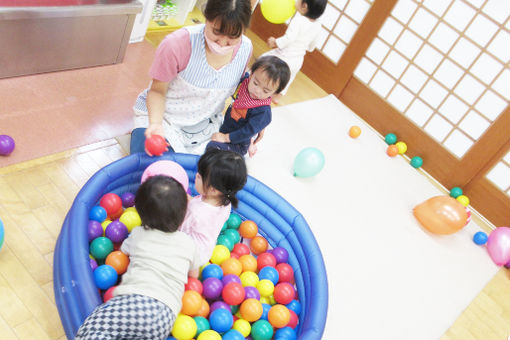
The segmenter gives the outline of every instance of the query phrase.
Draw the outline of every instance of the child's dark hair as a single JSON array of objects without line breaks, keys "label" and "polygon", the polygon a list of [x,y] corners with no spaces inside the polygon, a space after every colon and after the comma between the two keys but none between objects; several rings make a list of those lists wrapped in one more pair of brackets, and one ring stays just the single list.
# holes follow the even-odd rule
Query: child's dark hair
[{"label": "child's dark hair", "polygon": [[136,193],[135,200],[135,206],[145,228],[152,229],[156,229],[165,232],[175,232],[182,223],[186,214],[187,206],[187,195],[181,184],[174,179],[168,176],[156,175],[149,178],[141,184]]},{"label": "child's dark hair", "polygon": [[286,62],[279,58],[275,56],[268,55],[268,56],[259,57],[254,63],[251,67],[251,71],[252,75],[258,68],[265,72],[270,79],[272,83],[279,83],[278,87],[274,93],[280,93],[287,85],[290,79],[290,69]]},{"label": "child's dark hair", "polygon": [[242,35],[245,29],[249,27],[251,16],[251,4],[250,0],[208,0],[204,11],[204,15],[207,21],[213,22],[218,19],[220,22],[219,30],[221,34],[231,37],[236,38]]},{"label": "child's dark hair", "polygon": [[307,5],[308,10],[305,16],[310,19],[314,20],[320,17],[324,12],[327,4],[327,0],[302,0],[302,3]]},{"label": "child's dark hair", "polygon": [[237,207],[238,201],[236,193],[243,188],[247,180],[247,170],[244,158],[236,152],[209,148],[200,158],[198,162],[198,172],[202,178],[202,181],[205,188],[212,187],[219,191],[223,194],[221,198],[221,205],[228,205],[230,202],[234,208]]}]

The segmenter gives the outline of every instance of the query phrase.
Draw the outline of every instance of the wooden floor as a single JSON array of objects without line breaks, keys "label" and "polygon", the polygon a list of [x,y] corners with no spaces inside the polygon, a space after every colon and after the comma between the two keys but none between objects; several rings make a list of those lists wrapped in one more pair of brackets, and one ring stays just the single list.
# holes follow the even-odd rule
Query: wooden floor
[{"label": "wooden floor", "polygon": [[[116,139],[106,141],[0,169],[0,216],[5,226],[5,242],[0,252],[0,339],[66,339],[53,298],[52,263],[53,249],[64,218],[76,194],[89,177],[105,165],[124,156],[126,152]],[[507,270],[503,269],[492,280],[445,334],[441,340],[467,340],[471,339],[496,340],[506,339],[510,333],[510,284]],[[281,105],[322,97],[327,94],[300,73],[287,94],[281,101]],[[266,48],[263,42],[250,34],[255,46],[254,54],[259,55]],[[342,321],[338,320],[340,328]]]}]

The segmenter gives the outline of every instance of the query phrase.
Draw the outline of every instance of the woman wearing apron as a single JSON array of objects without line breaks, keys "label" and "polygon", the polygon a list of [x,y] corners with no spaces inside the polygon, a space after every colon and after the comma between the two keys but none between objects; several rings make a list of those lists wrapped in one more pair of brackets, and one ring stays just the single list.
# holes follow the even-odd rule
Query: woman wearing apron
[{"label": "woman wearing apron", "polygon": [[225,100],[233,94],[246,68],[252,54],[252,43],[243,33],[249,24],[251,13],[250,0],[209,0],[204,11],[206,20],[205,24],[183,28],[167,36],[158,47],[154,61],[149,72],[152,79],[150,87],[140,94],[134,106],[135,116],[135,129],[132,133],[131,144],[131,153],[144,151],[144,140],[154,134],[165,136],[174,152],[202,154],[213,133],[218,131],[222,122]]}]

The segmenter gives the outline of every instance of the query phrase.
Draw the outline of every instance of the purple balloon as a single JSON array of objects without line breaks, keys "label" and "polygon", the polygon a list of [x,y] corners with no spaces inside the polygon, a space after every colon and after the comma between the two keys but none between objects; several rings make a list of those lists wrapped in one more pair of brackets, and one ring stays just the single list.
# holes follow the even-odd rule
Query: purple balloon
[{"label": "purple balloon", "polygon": [[123,241],[128,235],[129,232],[127,227],[121,222],[117,220],[115,220],[108,224],[105,231],[105,236],[115,243],[119,243]]},{"label": "purple balloon", "polygon": [[245,288],[244,286],[245,292],[245,299],[249,299],[252,298],[258,300],[260,300],[260,292],[255,287],[251,286],[246,286]]},{"label": "purple balloon", "polygon": [[278,264],[279,263],[286,263],[288,260],[289,255],[287,250],[285,248],[281,247],[277,247],[272,250],[272,254],[275,258]]},{"label": "purple balloon", "polygon": [[208,277],[203,283],[203,295],[208,299],[214,299],[218,298],[221,294],[222,293],[223,285],[221,280],[215,277]]},{"label": "purple balloon", "polygon": [[496,265],[501,266],[507,264],[510,260],[510,228],[506,227],[498,227],[492,231],[488,237],[488,240],[486,245],[489,255]]},{"label": "purple balloon", "polygon": [[9,155],[13,151],[15,147],[15,143],[12,137],[11,137],[7,135],[0,135],[0,155]]},{"label": "purple balloon", "polygon": [[102,236],[103,234],[103,229],[101,223],[100,223],[97,221],[93,220],[89,220],[88,225],[88,241],[90,242],[96,238]]},{"label": "purple balloon", "polygon": [[90,266],[93,272],[98,266],[97,262],[93,259],[90,258],[89,261]]},{"label": "purple balloon", "polygon": [[231,308],[230,307],[226,302],[222,301],[216,301],[210,305],[210,313],[211,313],[217,309],[222,308],[227,310],[230,312],[231,312]]},{"label": "purple balloon", "polygon": [[237,275],[233,274],[229,274],[225,276],[222,279],[223,286],[225,286],[229,283],[234,282],[241,283],[241,281],[239,277]]},{"label": "purple balloon", "polygon": [[135,200],[135,196],[133,193],[129,192],[126,192],[122,194],[121,197],[122,204],[125,208],[134,206]]}]

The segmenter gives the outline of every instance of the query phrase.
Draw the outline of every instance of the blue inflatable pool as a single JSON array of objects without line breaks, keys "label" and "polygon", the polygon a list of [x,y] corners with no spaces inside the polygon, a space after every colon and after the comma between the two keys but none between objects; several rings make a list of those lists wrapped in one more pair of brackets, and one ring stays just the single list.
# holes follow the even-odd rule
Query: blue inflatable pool
[{"label": "blue inflatable pool", "polygon": [[[160,157],[149,157],[143,154],[134,154],[121,159],[101,169],[85,184],[75,199],[64,221],[54,252],[54,289],[56,302],[64,329],[68,338],[72,339],[85,318],[102,302],[99,292],[95,285],[89,262],[89,250],[87,234],[88,215],[91,208],[96,205],[103,194],[110,192],[121,194],[127,191],[136,192],[144,169],[156,160],[168,159],[179,163],[185,168],[190,179],[190,187],[194,190],[193,184],[198,156],[183,154],[173,154]],[[239,205],[235,212],[245,219],[253,220],[259,227],[259,233],[266,237],[272,247],[281,246],[289,250],[289,263],[294,267],[296,284],[302,306],[298,329],[298,338],[302,340],[312,340],[321,339],[326,320],[328,304],[328,288],[326,271],[320,249],[307,223],[301,214],[275,192],[250,176],[244,189],[238,193]]]}]

